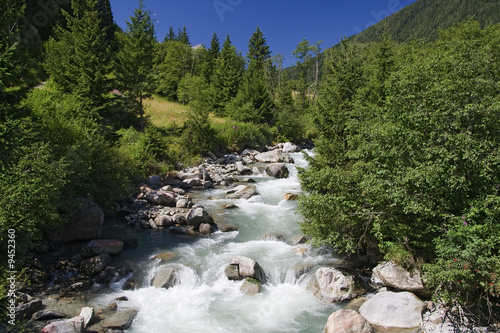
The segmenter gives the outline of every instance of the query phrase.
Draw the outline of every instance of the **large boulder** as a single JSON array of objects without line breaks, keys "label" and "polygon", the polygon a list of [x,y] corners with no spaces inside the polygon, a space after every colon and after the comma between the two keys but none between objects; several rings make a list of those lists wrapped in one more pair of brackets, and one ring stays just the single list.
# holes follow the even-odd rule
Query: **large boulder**
[{"label": "large boulder", "polygon": [[359,310],[360,314],[374,327],[382,327],[393,330],[410,329],[420,327],[422,323],[422,313],[426,307],[425,303],[412,293],[408,292],[380,292],[363,304]]},{"label": "large boulder", "polygon": [[241,162],[236,162],[236,168],[240,175],[251,175],[253,172],[251,168],[247,167],[240,161]]},{"label": "large boulder", "polygon": [[170,206],[175,206],[175,195],[172,193],[166,192],[159,190],[161,191],[150,191],[150,192],[146,194],[146,200],[147,200],[149,204],[155,205]]},{"label": "large boulder", "polygon": [[289,171],[285,164],[283,163],[274,163],[266,166],[265,171],[268,176],[276,178],[287,178],[289,175]]},{"label": "large boulder", "polygon": [[105,239],[107,240],[101,239],[103,240],[93,240],[86,244],[82,249],[81,253],[82,257],[87,258],[93,257],[102,254],[116,255],[120,254],[122,250],[124,245],[123,241],[110,239]]},{"label": "large boulder", "polygon": [[189,210],[190,211],[186,214],[186,218],[187,224],[193,226],[198,227],[202,224],[205,223],[209,224],[213,222],[213,218],[209,215],[207,211],[200,207],[196,208]]},{"label": "large boulder", "polygon": [[313,278],[307,288],[312,291],[317,298],[326,303],[343,302],[357,297],[365,293],[365,290],[352,274],[345,273],[335,268],[329,267],[318,268]]},{"label": "large boulder", "polygon": [[404,291],[409,291],[418,294],[423,294],[428,293],[422,282],[420,272],[416,269],[410,272],[392,261],[388,261],[380,264],[373,269],[371,281],[376,287],[389,287]]},{"label": "large boulder", "polygon": [[240,185],[226,192],[226,198],[231,199],[241,199],[239,198],[248,199],[252,197],[252,196],[259,195],[257,191],[256,186],[252,185]]},{"label": "large boulder", "polygon": [[166,228],[174,225],[173,217],[169,215],[158,215],[154,220],[154,222],[157,227],[161,227]]},{"label": "large boulder", "polygon": [[177,274],[181,268],[177,265],[166,265],[160,267],[156,273],[154,279],[153,277],[152,285],[157,288],[163,288],[167,289],[174,286],[177,282]]},{"label": "large boulder", "polygon": [[[230,266],[236,266],[234,267],[230,267],[226,268],[226,275],[231,279],[236,279],[253,278],[257,280],[261,283],[266,283],[266,277],[265,273],[259,264],[255,261],[249,258],[242,256],[236,256],[231,259]],[[238,278],[235,278],[235,275],[229,276],[230,271],[233,275],[237,268]]]},{"label": "large boulder", "polygon": [[101,325],[103,328],[112,329],[125,330],[130,327],[138,312],[137,310],[131,308],[127,308],[116,312],[115,314],[108,318],[103,321]]},{"label": "large boulder", "polygon": [[21,320],[25,318],[31,318],[31,317],[34,313],[39,311],[43,309],[43,304],[42,300],[34,300],[29,302],[18,306],[15,310],[15,314],[16,318]]},{"label": "large boulder", "polygon": [[100,207],[89,198],[78,198],[79,208],[73,213],[68,222],[59,227],[52,228],[44,232],[46,239],[52,242],[61,243],[66,243],[78,241],[88,241],[99,238],[101,234],[101,230],[104,219],[104,214]]},{"label": "large boulder", "polygon": [[281,149],[277,149],[270,151],[261,153],[256,155],[255,158],[258,162],[267,163],[276,163],[283,162],[285,161],[285,157]]},{"label": "large boulder", "polygon": [[353,310],[344,310],[339,310],[333,313],[329,316],[327,324],[324,330],[325,333],[371,333],[372,329],[368,322],[357,311]]}]

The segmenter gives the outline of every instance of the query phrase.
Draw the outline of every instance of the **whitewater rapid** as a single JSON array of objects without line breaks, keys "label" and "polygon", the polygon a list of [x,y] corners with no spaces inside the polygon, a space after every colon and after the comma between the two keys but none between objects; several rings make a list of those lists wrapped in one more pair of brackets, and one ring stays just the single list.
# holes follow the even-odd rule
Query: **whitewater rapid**
[{"label": "whitewater rapid", "polygon": [[[288,241],[294,236],[300,234],[300,222],[302,218],[297,212],[298,202],[284,200],[284,194],[301,192],[296,166],[308,167],[302,153],[291,154],[296,164],[287,164],[291,175],[286,179],[275,179],[262,175],[254,177],[259,195],[248,199],[229,200],[224,198],[225,190],[216,189],[204,192],[200,204],[218,220],[237,225],[240,231],[227,233],[217,232],[211,235],[192,239],[180,238],[175,242],[165,240],[164,246],[162,237],[174,237],[163,233],[157,234],[149,253],[137,255],[137,260],[143,262],[139,266],[144,276],[141,289],[124,291],[118,285],[111,291],[95,299],[95,306],[105,306],[120,296],[127,296],[128,302],[118,302],[118,307],[132,307],[139,311],[132,325],[127,331],[132,333],[229,332],[259,332],[263,333],[284,332],[322,332],[329,315],[341,307],[340,305],[324,305],[307,289],[307,285],[316,267],[338,263],[340,259],[332,256],[330,252],[303,244],[294,246]],[[229,281],[224,271],[233,256],[246,256],[258,262],[267,274],[267,282],[256,296],[249,296],[240,291],[243,281]],[[159,267],[166,264],[150,258],[165,251],[172,252],[177,256],[167,264],[175,264],[179,268],[176,285],[168,289],[151,287],[151,281]],[[262,237],[271,232],[279,232],[285,235],[287,242]],[[222,207],[229,203],[237,205],[238,209],[226,210]]]}]

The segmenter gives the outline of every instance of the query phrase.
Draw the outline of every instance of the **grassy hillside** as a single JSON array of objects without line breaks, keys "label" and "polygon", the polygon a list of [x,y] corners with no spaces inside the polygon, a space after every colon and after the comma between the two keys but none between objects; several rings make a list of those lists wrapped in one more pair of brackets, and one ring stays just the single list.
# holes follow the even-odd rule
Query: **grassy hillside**
[{"label": "grassy hillside", "polygon": [[437,37],[437,32],[463,21],[472,18],[480,22],[481,26],[488,26],[500,22],[500,1],[496,0],[419,0],[394,14],[384,19],[362,32],[350,38],[351,40],[364,43],[378,40],[380,34],[387,26],[393,39],[399,42],[405,42],[415,39],[435,40]]},{"label": "grassy hillside", "polygon": [[188,106],[175,102],[170,101],[165,98],[155,95],[154,96],[144,101],[145,109],[145,113],[150,119],[153,124],[154,125],[161,128],[165,128],[171,125],[181,126],[185,123],[187,116]]}]

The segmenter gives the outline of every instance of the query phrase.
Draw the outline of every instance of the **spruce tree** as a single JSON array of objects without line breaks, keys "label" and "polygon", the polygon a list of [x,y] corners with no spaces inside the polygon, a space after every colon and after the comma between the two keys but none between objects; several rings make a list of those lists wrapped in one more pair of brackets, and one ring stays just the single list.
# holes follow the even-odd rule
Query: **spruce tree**
[{"label": "spruce tree", "polygon": [[236,48],[232,44],[229,35],[228,35],[224,42],[220,57],[216,60],[215,69],[211,82],[211,87],[209,93],[209,106],[217,115],[224,115],[224,111],[226,104],[238,94],[239,89],[244,67],[244,61],[240,55],[236,52]]},{"label": "spruce tree", "polygon": [[171,27],[170,25],[169,30],[165,37],[164,41],[173,41],[177,40],[177,37],[172,26]]},{"label": "spruce tree", "polygon": [[177,35],[177,40],[182,43],[187,45],[191,45],[188,33],[186,27],[184,26],[182,30],[180,28],[179,30],[178,37]]},{"label": "spruce tree", "polygon": [[249,40],[247,57],[248,61],[248,68],[244,78],[241,91],[238,100],[244,104],[249,103],[255,111],[253,115],[249,118],[248,112],[248,108],[241,108],[242,105],[235,105],[233,117],[239,120],[261,122],[271,122],[273,118],[272,112],[273,102],[270,90],[269,77],[269,72],[272,65],[271,60],[271,53],[264,36],[261,30],[257,26],[257,30],[253,34]]},{"label": "spruce tree", "polygon": [[139,0],[138,7],[135,9],[134,14],[127,23],[127,30],[124,37],[124,42],[122,50],[118,53],[118,67],[116,73],[117,77],[122,89],[127,93],[127,95],[137,102],[137,106],[141,121],[141,127],[144,127],[143,117],[144,113],[143,104],[143,98],[152,92],[151,79],[150,79],[153,63],[153,55],[156,41],[155,38],[155,30],[150,11],[146,9],[143,0]]},{"label": "spruce tree", "polygon": [[55,38],[51,38],[46,45],[46,58],[47,70],[59,89],[65,92],[76,94],[82,98],[90,105],[95,107],[101,105],[103,99],[102,95],[108,92],[109,86],[107,76],[110,70],[110,49],[106,37],[106,32],[102,24],[102,17],[98,10],[98,4],[97,0],[74,1],[72,3],[73,15],[63,12],[67,22],[67,29],[58,26]]},{"label": "spruce tree", "polygon": [[206,70],[204,74],[205,78],[206,78],[207,82],[210,82],[215,69],[215,64],[216,60],[220,57],[220,43],[216,33],[214,33],[211,42],[207,60]]}]

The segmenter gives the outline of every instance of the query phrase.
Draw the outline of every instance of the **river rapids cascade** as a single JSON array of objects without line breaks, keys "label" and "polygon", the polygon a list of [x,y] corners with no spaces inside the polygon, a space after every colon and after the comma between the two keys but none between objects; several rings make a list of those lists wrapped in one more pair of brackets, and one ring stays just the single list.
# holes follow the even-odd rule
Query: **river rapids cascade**
[{"label": "river rapids cascade", "polygon": [[[317,267],[339,264],[342,259],[332,256],[331,252],[304,244],[292,245],[290,240],[301,233],[299,224],[302,218],[297,212],[298,202],[284,199],[286,193],[301,193],[297,167],[308,167],[303,153],[290,153],[296,164],[287,164],[290,174],[287,179],[275,179],[262,174],[254,177],[259,195],[248,199],[226,199],[224,189],[215,189],[204,191],[199,204],[219,220],[238,226],[239,231],[225,233],[219,232],[193,239],[162,233],[148,248],[148,253],[129,253],[129,260],[139,260],[139,268],[143,273],[142,287],[134,290],[122,290],[119,284],[114,289],[94,300],[96,306],[108,304],[120,296],[127,296],[128,302],[120,302],[119,307],[130,307],[139,311],[128,332],[139,333],[214,332],[267,332],[322,332],[329,315],[344,306],[337,304],[327,305],[319,301],[307,287]],[[266,275],[266,281],[260,293],[253,296],[246,295],[240,289],[244,281],[230,281],[224,272],[234,256],[248,257],[259,263]],[[159,268],[166,264],[153,256],[169,251],[176,256],[167,263],[176,267],[176,284],[168,289],[152,287],[152,280]],[[264,236],[277,233],[284,234],[286,241]],[[222,208],[228,204],[234,204],[239,208],[228,210]],[[163,242],[160,237],[175,238],[174,242],[167,239]]]}]

